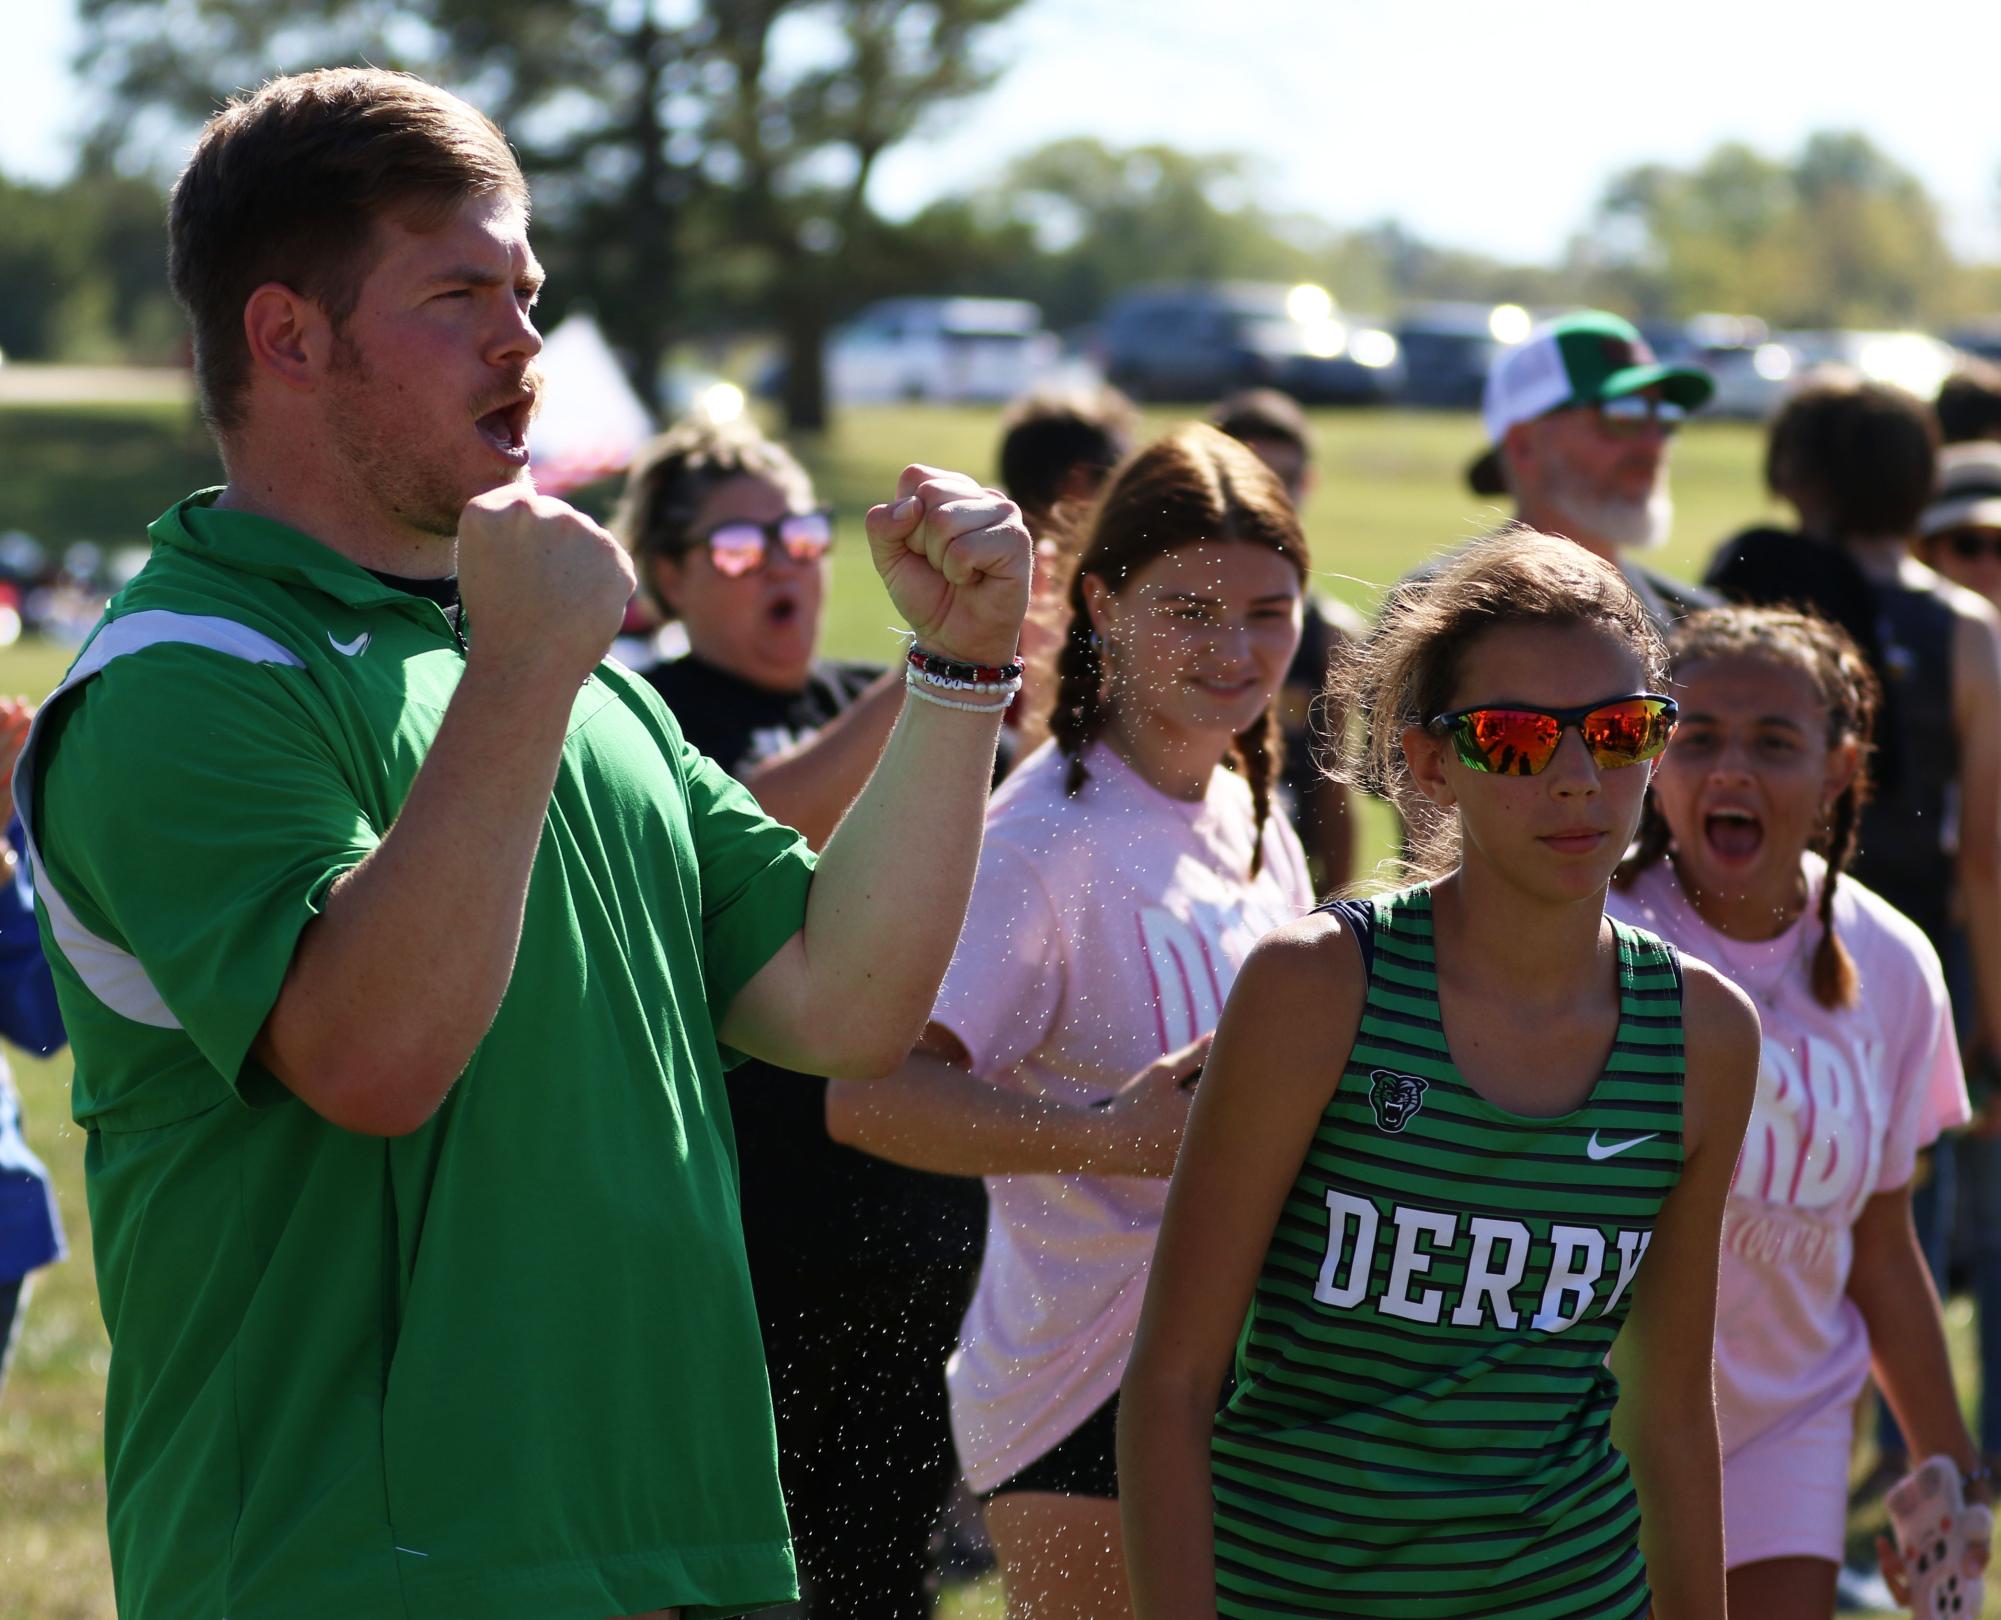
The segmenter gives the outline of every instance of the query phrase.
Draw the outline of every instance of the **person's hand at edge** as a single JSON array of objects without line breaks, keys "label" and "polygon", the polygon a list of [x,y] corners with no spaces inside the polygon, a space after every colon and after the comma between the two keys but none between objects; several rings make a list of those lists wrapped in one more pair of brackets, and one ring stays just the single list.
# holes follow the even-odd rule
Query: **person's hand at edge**
[{"label": "person's hand at edge", "polygon": [[36,707],[25,698],[0,698],[0,849],[6,848],[5,829],[14,816],[13,773],[21,752],[26,743]]}]

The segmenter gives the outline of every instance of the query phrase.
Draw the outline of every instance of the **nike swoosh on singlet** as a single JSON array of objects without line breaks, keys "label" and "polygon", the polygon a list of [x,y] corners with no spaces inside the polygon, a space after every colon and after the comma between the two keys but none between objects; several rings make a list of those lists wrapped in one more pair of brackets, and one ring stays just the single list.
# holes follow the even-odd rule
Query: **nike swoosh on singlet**
[{"label": "nike swoosh on singlet", "polygon": [[1612,1144],[1601,1144],[1598,1139],[1598,1133],[1594,1130],[1587,1144],[1587,1156],[1594,1161],[1607,1159],[1657,1137],[1659,1132],[1651,1133]]},{"label": "nike swoosh on singlet", "polygon": [[330,643],[335,650],[350,658],[358,656],[365,650],[372,640],[372,632],[365,631],[346,644],[336,639],[330,629],[327,633]]}]

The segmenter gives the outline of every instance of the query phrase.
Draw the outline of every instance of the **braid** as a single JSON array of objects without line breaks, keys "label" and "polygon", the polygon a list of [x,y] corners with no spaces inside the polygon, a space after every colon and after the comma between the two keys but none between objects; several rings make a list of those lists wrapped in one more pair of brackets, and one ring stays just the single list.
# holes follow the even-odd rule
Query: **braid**
[{"label": "braid", "polygon": [[1069,761],[1065,792],[1075,797],[1088,779],[1082,753],[1103,729],[1108,717],[1103,699],[1103,658],[1080,598],[1075,599],[1071,620],[1056,664],[1057,682],[1047,728],[1058,749]]},{"label": "braid", "polygon": [[1859,969],[1837,934],[1834,919],[1834,898],[1839,879],[1857,851],[1861,815],[1873,792],[1871,753],[1884,692],[1866,655],[1837,631],[1826,636],[1828,672],[1823,684],[1829,695],[1832,737],[1852,739],[1860,749],[1856,772],[1833,806],[1831,823],[1822,851],[1827,864],[1819,906],[1822,935],[1811,966],[1812,989],[1818,1003],[1830,1008],[1855,1006],[1861,991]]},{"label": "braid", "polygon": [[1233,758],[1251,791],[1255,815],[1253,848],[1250,875],[1254,880],[1263,868],[1263,835],[1271,810],[1272,786],[1282,763],[1283,741],[1275,704],[1270,704],[1253,725],[1237,735],[1233,743]]},{"label": "braid", "polygon": [[1643,805],[1642,817],[1633,847],[1615,871],[1613,884],[1621,890],[1629,888],[1645,871],[1659,862],[1667,853],[1671,844],[1671,833],[1650,789]]},{"label": "braid", "polygon": [[1860,987],[1859,972],[1850,953],[1837,935],[1834,919],[1834,897],[1839,878],[1855,851],[1864,790],[1858,782],[1845,789],[1835,804],[1825,855],[1827,866],[1818,909],[1823,934],[1811,964],[1812,991],[1817,1002],[1828,1008],[1852,1007],[1857,1003]]}]

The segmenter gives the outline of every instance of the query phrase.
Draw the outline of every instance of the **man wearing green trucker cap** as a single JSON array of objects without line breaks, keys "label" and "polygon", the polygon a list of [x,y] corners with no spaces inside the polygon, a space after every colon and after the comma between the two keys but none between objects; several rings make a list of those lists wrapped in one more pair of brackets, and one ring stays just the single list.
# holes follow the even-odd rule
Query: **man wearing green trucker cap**
[{"label": "man wearing green trucker cap", "polygon": [[1686,416],[1710,399],[1714,383],[1701,369],[1660,363],[1633,325],[1607,312],[1587,309],[1541,323],[1523,342],[1500,353],[1487,379],[1482,412],[1490,446],[1469,468],[1469,482],[1476,495],[1513,494],[1519,522],[1570,539],[1619,566],[1651,615],[1663,625],[1715,600],[1707,593],[1644,568],[1626,554],[1664,542],[1673,516],[1665,466],[1668,440]]}]

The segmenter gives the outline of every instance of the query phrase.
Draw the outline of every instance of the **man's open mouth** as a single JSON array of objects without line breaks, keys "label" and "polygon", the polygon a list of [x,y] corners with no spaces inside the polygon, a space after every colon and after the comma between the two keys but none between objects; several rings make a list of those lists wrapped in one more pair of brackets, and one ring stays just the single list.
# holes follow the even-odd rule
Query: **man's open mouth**
[{"label": "man's open mouth", "polygon": [[535,409],[535,400],[533,394],[526,394],[476,417],[475,427],[495,450],[510,459],[525,459],[527,454],[527,431]]}]

